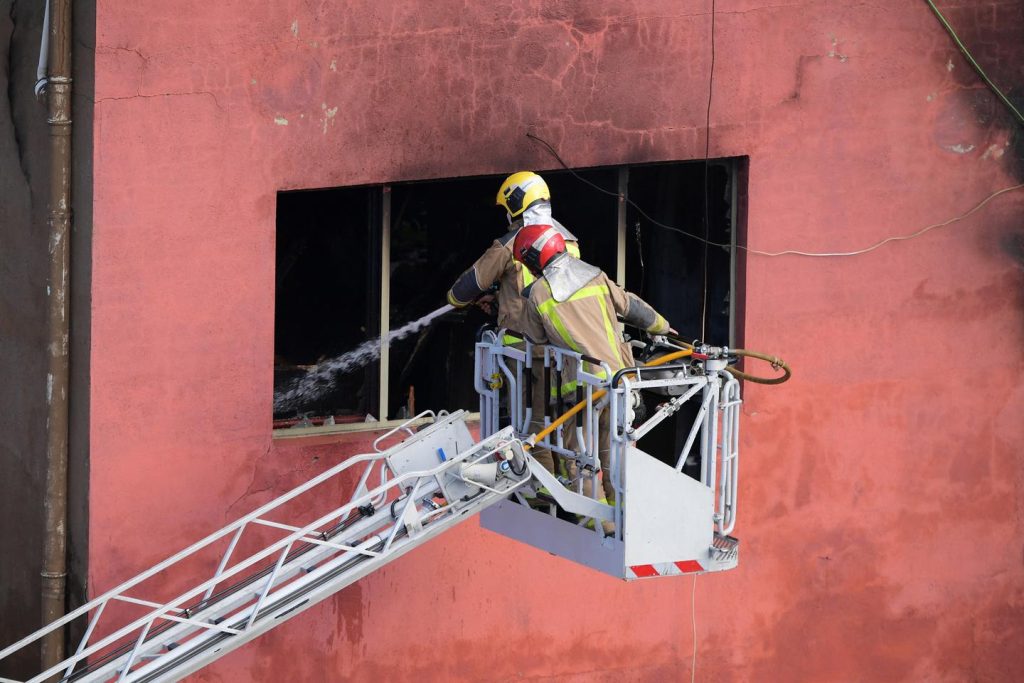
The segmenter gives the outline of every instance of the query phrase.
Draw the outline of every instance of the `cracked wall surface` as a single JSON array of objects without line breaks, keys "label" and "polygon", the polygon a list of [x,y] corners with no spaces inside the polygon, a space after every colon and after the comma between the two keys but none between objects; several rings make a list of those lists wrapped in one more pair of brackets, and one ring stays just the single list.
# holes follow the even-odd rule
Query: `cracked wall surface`
[{"label": "cracked wall surface", "polygon": [[[368,449],[366,436],[338,438],[331,443],[274,443],[271,434],[275,197],[276,191],[554,168],[557,164],[524,134],[534,132],[582,167],[748,155],[747,233],[755,250],[850,251],[962,215],[998,189],[1020,184],[1018,130],[969,69],[923,3],[718,0],[715,77],[708,127],[711,3],[529,1],[404,3],[379,1],[177,2],[99,0],[97,14],[91,331],[89,581],[94,592],[108,588],[347,455]],[[781,355],[796,369],[793,381],[781,387],[746,387],[738,535],[743,543],[739,570],[696,580],[697,677],[702,680],[1019,680],[1024,672],[1024,517],[1024,356],[1024,275],[1019,250],[1024,193],[1004,194],[961,222],[849,259],[747,256],[743,307],[745,345]],[[487,533],[469,522],[195,676],[196,680],[437,680],[683,680],[691,673],[691,582],[685,579],[622,584]],[[1017,0],[940,2],[997,81],[1014,94],[1024,82],[1024,10]]]}]

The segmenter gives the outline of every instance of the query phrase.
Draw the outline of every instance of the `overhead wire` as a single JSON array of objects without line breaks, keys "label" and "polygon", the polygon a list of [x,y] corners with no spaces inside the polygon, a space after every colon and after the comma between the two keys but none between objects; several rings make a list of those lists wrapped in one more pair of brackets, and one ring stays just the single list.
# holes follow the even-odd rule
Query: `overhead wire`
[{"label": "overhead wire", "polygon": [[937,228],[944,227],[967,218],[975,213],[995,198],[1006,193],[1024,188],[1024,183],[1000,189],[991,194],[968,211],[962,214],[942,222],[929,225],[909,234],[892,236],[883,239],[867,247],[856,250],[841,252],[808,252],[797,250],[787,250],[775,252],[769,252],[751,249],[747,249],[748,252],[765,256],[775,256],[794,255],[810,257],[834,257],[855,256],[873,251],[891,242],[904,241],[915,238]]},{"label": "overhead wire", "polygon": [[712,103],[715,59],[715,34],[716,0],[711,0],[710,55],[710,66],[709,70],[705,133],[705,154],[703,170],[704,218],[704,233],[703,237],[704,247],[702,260],[703,268],[703,285],[701,323],[701,339],[706,337],[708,295],[708,275],[709,271],[708,254],[710,231],[710,218],[708,184],[708,172],[710,149],[710,120]]}]

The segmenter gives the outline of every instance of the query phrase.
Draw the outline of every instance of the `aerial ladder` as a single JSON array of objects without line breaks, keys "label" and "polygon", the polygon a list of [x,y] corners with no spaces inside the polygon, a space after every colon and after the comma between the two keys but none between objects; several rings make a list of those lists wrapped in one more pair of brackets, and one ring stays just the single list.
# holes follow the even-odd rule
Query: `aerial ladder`
[{"label": "aerial ladder", "polygon": [[[423,413],[377,438],[372,453],[353,456],[1,651],[0,660],[36,643],[49,632],[76,624],[82,634],[72,655],[28,681],[174,681],[198,670],[467,519],[479,514],[483,527],[625,581],[736,568],[739,542],[732,534],[736,522],[739,457],[740,384],[729,365],[735,358],[727,348],[682,345],[663,338],[645,346],[647,365],[612,373],[605,364],[559,348],[504,344],[505,329],[481,332],[475,350],[475,387],[480,397],[479,438],[471,433],[467,411]],[[639,449],[638,440],[691,401],[698,407],[684,447],[665,462]],[[529,434],[531,365],[543,362],[546,389],[559,389],[570,376],[575,383],[576,405],[543,417],[544,430]],[[599,426],[604,410],[611,429],[609,470],[616,493],[614,505],[599,502]],[[532,457],[529,450],[539,443],[572,464],[572,476],[554,476]],[[654,392],[663,400],[649,416],[638,418],[636,395],[640,392]],[[682,471],[690,456],[700,460],[699,474]]]}]

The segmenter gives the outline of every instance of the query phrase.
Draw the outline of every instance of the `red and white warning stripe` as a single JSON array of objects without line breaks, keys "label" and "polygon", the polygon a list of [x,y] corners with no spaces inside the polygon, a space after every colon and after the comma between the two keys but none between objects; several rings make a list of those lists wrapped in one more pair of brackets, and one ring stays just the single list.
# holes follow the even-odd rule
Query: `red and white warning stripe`
[{"label": "red and white warning stripe", "polygon": [[686,560],[682,561],[626,566],[625,579],[631,579],[648,578],[662,576],[669,576],[705,572],[705,568],[696,560]]}]

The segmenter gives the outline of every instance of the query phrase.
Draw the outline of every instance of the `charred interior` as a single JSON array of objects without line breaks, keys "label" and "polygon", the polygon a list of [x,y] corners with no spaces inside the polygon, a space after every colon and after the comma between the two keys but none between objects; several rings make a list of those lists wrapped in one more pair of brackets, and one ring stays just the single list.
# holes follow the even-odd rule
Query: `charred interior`
[{"label": "charred interior", "polygon": [[[665,316],[684,339],[699,339],[715,345],[737,346],[737,340],[731,338],[731,274],[736,250],[713,245],[736,245],[733,205],[742,189],[733,187],[739,175],[736,163],[697,162],[654,165],[630,168],[628,190],[631,203],[627,209],[627,252],[626,287],[639,295]],[[678,454],[685,445],[689,426],[695,418],[698,406],[688,402],[677,415],[656,427],[640,443],[650,453]],[[699,449],[695,443],[685,469],[691,476],[699,470]],[[644,394],[647,411],[652,412],[663,397]]]}]

